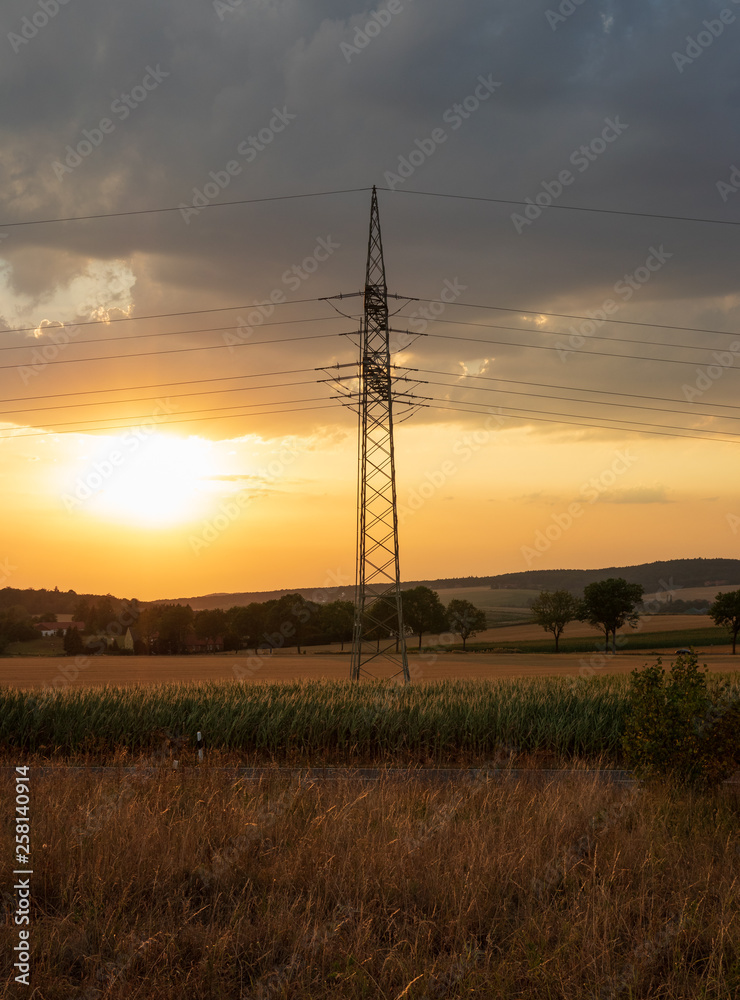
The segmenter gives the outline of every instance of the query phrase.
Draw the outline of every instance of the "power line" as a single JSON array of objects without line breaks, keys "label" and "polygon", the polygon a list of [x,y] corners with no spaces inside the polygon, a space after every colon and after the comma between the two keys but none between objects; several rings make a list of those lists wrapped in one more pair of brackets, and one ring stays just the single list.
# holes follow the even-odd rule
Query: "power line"
[{"label": "power line", "polygon": [[[462,326],[490,329],[498,329],[517,332],[543,334],[553,336],[567,337],[571,335],[568,331],[558,331],[541,328],[514,326],[499,324],[486,324],[455,320],[451,321],[442,319],[430,318],[425,321],[457,327]],[[713,349],[710,345],[703,346],[680,344],[673,344],[666,342],[656,342],[616,337],[607,337],[594,334],[582,335],[582,339],[602,341],[609,343],[622,343],[648,346],[665,347],[672,349],[692,350],[705,352]],[[562,347],[567,352],[573,349]]]},{"label": "power line", "polygon": [[[551,209],[632,217],[718,225],[739,226],[740,222],[731,220],[724,220],[643,212],[557,204],[553,203],[547,206],[535,205],[543,211]],[[396,189],[385,187],[380,187],[377,189],[388,192],[445,199],[470,201],[519,206],[527,206],[533,203],[528,201],[479,196],[450,194],[408,189]]]},{"label": "power line", "polygon": [[[131,403],[146,402],[157,399],[157,397],[140,397],[135,399],[95,401],[71,404],[61,404],[4,411],[0,411],[0,418],[11,415],[61,409],[67,410],[73,408],[98,406],[113,406]],[[226,389],[212,389],[193,392],[168,395],[168,399],[179,399],[193,396],[255,391],[317,384],[316,378],[288,383],[276,383],[269,385],[242,386]],[[128,419],[126,418],[111,418],[115,419]]]},{"label": "power line", "polygon": [[[726,436],[736,437],[738,432],[733,432],[718,430],[705,431],[700,428],[678,428],[672,425],[652,424],[647,424],[643,421],[633,421],[623,417],[613,418],[596,414],[594,419],[617,420],[627,424],[632,424],[639,427],[648,426],[655,426],[666,430],[671,429],[675,430],[682,429],[688,430],[703,436],[710,433]],[[630,404],[605,403],[589,400],[580,400],[564,397],[556,397],[532,393],[512,393],[521,395],[527,398],[541,398],[560,399],[567,402],[577,402],[587,404],[625,406]],[[426,384],[442,386],[448,388],[465,388],[461,386],[452,386],[446,383],[430,382]],[[500,390],[486,387],[478,387],[474,391],[485,392],[496,392]],[[569,416],[589,416],[589,414],[565,414]],[[460,402],[469,402],[475,405],[487,405],[483,403],[479,404],[472,400]],[[718,419],[740,419],[731,417],[721,417]],[[665,411],[669,412],[680,412],[684,415],[692,416],[681,411]],[[717,415],[703,414],[702,415],[716,418]],[[539,412],[552,412],[550,411],[535,411]]]},{"label": "power line", "polygon": [[[424,384],[432,385],[455,389],[470,389],[477,392],[489,392],[501,394],[518,395],[527,398],[548,399],[579,403],[587,405],[596,405],[634,409],[677,414],[690,417],[699,416],[725,420],[740,420],[740,416],[729,416],[699,412],[693,414],[684,410],[679,410],[660,407],[650,407],[633,404],[596,400],[585,400],[567,396],[559,396],[547,394],[524,392],[520,390],[503,390],[483,386],[469,387],[436,381],[424,380]],[[716,431],[715,433],[738,433],[732,432]],[[595,415],[600,419],[599,414]]]},{"label": "power line", "polygon": [[[647,327],[682,332],[695,332],[740,337],[740,333],[731,331],[722,331],[714,329],[677,326],[669,324],[664,324],[608,318],[603,320],[587,315],[557,313],[540,310],[468,303],[457,300],[445,304],[448,308],[452,306],[504,312],[523,313],[539,316],[580,320],[595,323],[607,323],[623,325]],[[415,301],[430,302],[439,302],[439,299],[431,299],[419,298]]]},{"label": "power line", "polygon": [[[570,205],[553,203],[547,206],[535,205],[542,211],[550,209],[631,217],[716,225],[739,226],[740,222],[731,220],[722,220],[703,217],[685,216]],[[49,218],[0,223],[4,228],[97,220],[178,212],[192,206],[178,205],[108,213],[100,213],[83,216]],[[198,207],[198,210],[229,207],[360,193],[371,191],[370,187],[349,188],[307,193],[235,200],[226,202],[214,202]],[[525,207],[536,203],[519,199],[508,199],[485,196],[465,195],[407,189],[396,189],[380,186],[376,190],[399,194],[454,200],[460,200]]]},{"label": "power line", "polygon": [[[603,424],[599,424],[577,420],[562,419],[563,417],[580,416],[570,414],[556,415],[552,417],[536,416],[528,410],[508,406],[505,408],[524,415],[520,418],[552,423],[569,424],[597,429],[612,430],[621,430],[627,433],[636,433],[632,428],[614,427]],[[651,435],[677,437],[703,441],[711,440],[720,443],[737,443],[740,438],[736,438],[731,441],[725,438],[714,438],[700,437],[694,434],[683,434],[667,431],[651,430],[646,427],[640,432]],[[449,402],[435,399],[433,408],[450,410],[458,412],[465,412],[479,415],[484,415],[491,412],[490,407],[484,411],[439,404]],[[487,404],[476,404],[484,407]],[[501,413],[502,416],[511,415]],[[539,413],[548,411],[535,411]]]},{"label": "power line", "polygon": [[[67,222],[84,221],[177,212],[181,211],[183,207],[188,208],[192,206],[175,206],[117,212],[113,213],[101,213],[84,216],[42,219],[0,223],[3,228],[33,225],[41,225]],[[198,210],[238,206],[242,205],[305,199],[370,191],[368,187],[351,189],[341,189],[310,193],[243,199],[227,202],[212,202],[206,205],[198,206]]]},{"label": "power line", "polygon": [[[229,311],[240,309],[258,309],[262,306],[272,307],[312,303],[326,301],[327,297],[286,300],[281,302],[266,301],[261,303],[257,302],[220,307],[216,307],[193,310],[186,310],[139,316],[128,316],[82,321],[72,324],[68,327],[62,326],[55,327],[51,326],[40,328],[44,331],[74,328],[81,326],[103,325],[107,326],[112,324],[195,315]],[[25,328],[16,328],[0,331],[0,333],[19,333],[34,332],[39,329],[39,325]],[[344,297],[350,297],[346,293]]]},{"label": "power line", "polygon": [[[195,347],[181,348],[142,353],[138,352],[129,354],[113,355],[91,358],[61,359],[41,362],[41,367],[52,365],[144,358],[155,356],[223,349],[237,347],[241,348],[248,347],[278,345],[280,344],[314,340],[340,336],[336,334],[322,334],[303,337],[287,338],[276,340],[252,341],[237,345],[225,344],[208,345],[201,347]],[[22,367],[35,367],[35,365],[22,366],[17,364],[11,365],[0,365],[0,370],[15,369]]]},{"label": "power line", "polygon": [[[542,383],[490,376],[465,374],[459,375],[452,373],[434,370],[416,369],[419,373],[428,374],[443,375],[456,378],[461,377],[468,379],[473,379],[545,388],[560,389],[569,392],[587,392],[595,394],[606,395],[666,402],[684,402],[688,405],[694,405],[688,401],[684,401],[671,397],[644,395],[607,390],[603,390],[586,387],[553,385],[548,383]],[[703,404],[725,409],[738,410],[740,406],[728,404],[713,403],[704,400]],[[708,416],[723,416],[720,414],[700,414]],[[689,411],[680,411],[690,415]]]},{"label": "power line", "polygon": [[[203,384],[240,379],[268,377],[274,377],[320,371],[325,369],[308,368],[218,377],[206,379],[194,379],[171,382],[119,387],[110,387],[105,389],[89,390],[33,396],[19,397],[4,400],[4,402],[26,402],[45,399],[52,399],[73,396],[106,394],[112,392],[122,392],[137,391],[141,389],[165,388],[172,386]],[[118,400],[112,402],[129,402],[129,400]]]},{"label": "power line", "polygon": [[[697,361],[685,361],[674,359],[649,357],[626,354],[620,354],[608,352],[586,351],[576,348],[571,348],[569,352],[588,357],[591,356],[606,357],[645,362],[668,363],[687,366],[695,366]],[[458,337],[450,335],[427,333],[426,336],[441,339],[477,343],[486,345],[505,346],[528,350],[559,351],[560,348],[541,345],[505,342],[466,337]],[[737,373],[738,369],[726,368],[725,371]],[[408,333],[408,331],[394,330],[398,333]]]},{"label": "power line", "polygon": [[[107,337],[73,342],[69,340],[62,345],[55,344],[52,340],[51,344],[37,340],[18,345],[0,347],[0,351],[41,349],[48,346],[79,346],[86,344],[109,343],[120,341],[131,341],[135,339],[149,339],[172,336],[183,336],[206,333],[219,332],[224,332],[236,329],[233,324],[227,327],[209,328],[203,328],[191,330],[180,330],[143,334],[124,335],[117,337]],[[288,320],[256,324],[259,328],[310,323],[336,321],[342,317],[334,316]],[[64,330],[69,329],[64,327],[49,327],[48,330]]]},{"label": "power line", "polygon": [[[163,426],[171,424],[199,422],[203,420],[219,419],[226,420],[239,417],[261,416],[321,409],[334,408],[336,404],[325,402],[326,397],[317,397],[312,400],[289,400],[284,402],[288,404],[295,402],[323,402],[321,406],[300,407],[293,409],[280,409],[269,411],[241,413],[224,415],[219,411],[234,409],[238,404],[230,407],[193,411],[193,416],[180,417],[174,420],[163,420],[159,415],[147,414],[141,417],[113,418],[126,421],[123,424],[88,428],[86,424],[99,422],[95,421],[80,422],[74,421],[64,424],[58,424],[57,427],[68,427],[73,424],[75,428],[60,433],[77,433],[90,434],[102,431],[120,431],[129,429],[133,420],[142,420],[142,426],[152,423]],[[12,439],[59,434],[58,430],[50,428],[44,431],[34,432],[27,434],[20,434],[14,431],[7,433],[0,433],[0,439]],[[198,413],[208,414],[219,412],[219,416],[197,416]],[[270,404],[251,404],[251,406],[262,406]]]}]

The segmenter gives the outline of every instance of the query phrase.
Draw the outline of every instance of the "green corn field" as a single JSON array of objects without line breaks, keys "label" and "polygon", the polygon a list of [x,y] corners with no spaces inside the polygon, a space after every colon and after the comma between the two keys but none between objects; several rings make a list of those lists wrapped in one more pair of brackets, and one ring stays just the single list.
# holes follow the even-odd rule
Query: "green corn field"
[{"label": "green corn field", "polygon": [[194,743],[197,731],[202,731],[207,749],[229,751],[277,761],[293,757],[390,762],[398,758],[437,761],[458,759],[489,760],[504,751],[515,753],[545,752],[563,758],[605,758],[618,761],[628,702],[628,676],[611,676],[591,679],[539,678],[496,681],[447,681],[404,687],[377,682],[360,685],[347,681],[257,684],[222,682],[130,687],[78,688],[38,691],[0,690],[0,748],[55,757],[78,753],[127,751],[135,755],[160,748],[164,733]]}]

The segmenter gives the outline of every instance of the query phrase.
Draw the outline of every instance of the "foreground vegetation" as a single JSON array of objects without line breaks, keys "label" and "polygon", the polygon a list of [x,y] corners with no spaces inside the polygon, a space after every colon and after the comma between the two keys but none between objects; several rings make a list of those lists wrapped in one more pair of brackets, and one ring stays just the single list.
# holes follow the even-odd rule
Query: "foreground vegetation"
[{"label": "foreground vegetation", "polygon": [[[32,776],[35,851],[31,926],[33,995],[49,1000],[179,1000],[371,998],[422,1000],[471,996],[571,1000],[662,997],[731,1000],[740,992],[740,802],[728,789],[706,796],[621,788],[578,777],[543,786],[527,781],[464,782],[438,786],[396,781],[303,783],[276,778],[255,783],[236,782],[206,768],[200,772],[108,777],[94,775]],[[8,920],[0,928],[0,949],[9,956],[18,936]],[[0,829],[0,852],[13,856],[12,825],[5,818]],[[0,992],[16,996],[6,962]]]},{"label": "foreground vegetation", "polygon": [[[228,682],[29,691],[0,688],[0,747],[6,758],[19,753],[58,758],[80,755],[105,758],[124,752],[134,757],[161,751],[164,740],[183,737],[192,756],[196,733],[202,731],[207,749],[238,754],[246,762],[424,765],[490,765],[504,758],[535,754],[552,761],[595,760],[619,765],[628,704],[628,676],[609,676],[588,678],[538,678],[497,681],[443,681],[406,687],[377,682],[359,685],[346,680],[264,684]],[[729,675],[729,691],[740,692],[740,677]],[[709,678],[710,689],[722,683],[720,674]]]},{"label": "foreground vegetation", "polygon": [[163,734],[186,737],[192,742],[198,730],[203,732],[208,749],[239,751],[251,760],[363,763],[411,763],[488,762],[500,755],[502,747],[512,747],[515,753],[539,751],[565,758],[579,756],[618,757],[626,704],[626,678],[607,677],[585,681],[542,678],[496,682],[448,681],[405,687],[379,683],[357,685],[349,681],[272,684],[208,683],[141,687],[71,688],[39,692],[5,689],[0,691],[0,747],[55,757],[82,753],[109,754],[123,748],[132,754],[152,752],[161,747]]}]

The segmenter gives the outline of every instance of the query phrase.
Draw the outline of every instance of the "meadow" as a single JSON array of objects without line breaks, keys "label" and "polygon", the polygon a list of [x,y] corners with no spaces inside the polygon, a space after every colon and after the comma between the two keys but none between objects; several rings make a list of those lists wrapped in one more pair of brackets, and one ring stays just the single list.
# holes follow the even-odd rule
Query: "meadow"
[{"label": "meadow", "polygon": [[[31,934],[32,992],[15,990],[8,961],[0,969],[2,996],[32,995],[42,1000],[272,1000],[388,1000],[477,997],[519,1000],[608,1000],[635,998],[730,1000],[740,993],[740,801],[729,788],[708,796],[613,786],[580,776],[545,784],[531,780],[468,781],[432,786],[417,781],[317,782],[270,777],[259,782],[238,781],[208,767],[199,772],[32,774],[34,867]],[[0,928],[0,954],[10,956],[18,935],[8,920]],[[0,827],[0,850],[6,859],[13,854],[12,825],[5,821]]]}]

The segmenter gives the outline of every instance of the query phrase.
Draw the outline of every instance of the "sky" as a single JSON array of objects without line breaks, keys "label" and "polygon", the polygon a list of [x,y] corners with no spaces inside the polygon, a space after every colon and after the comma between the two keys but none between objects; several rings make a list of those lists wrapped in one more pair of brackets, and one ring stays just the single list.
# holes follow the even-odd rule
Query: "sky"
[{"label": "sky", "polygon": [[388,0],[374,7],[357,0],[6,0],[1,17],[0,206],[1,482],[4,532],[0,585],[111,593],[147,600],[226,592],[351,584],[355,568],[357,417],[338,402],[326,368],[356,362],[361,297],[321,300],[362,290],[372,185],[377,185],[391,310],[393,359],[423,403],[395,432],[402,577],[420,579],[737,555],[740,502],[736,468],[740,342],[737,249],[740,232],[740,148],[737,141],[739,2],[584,1]]}]

